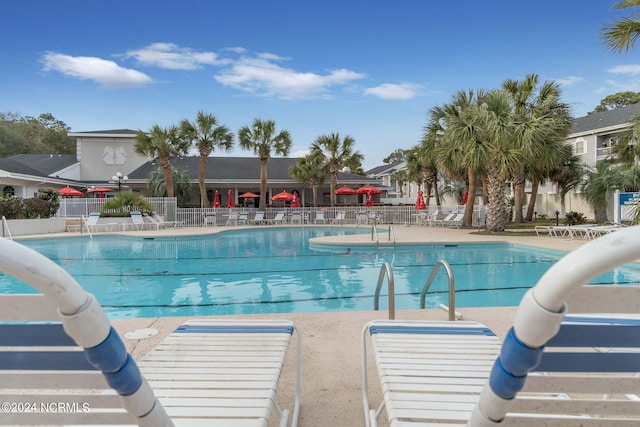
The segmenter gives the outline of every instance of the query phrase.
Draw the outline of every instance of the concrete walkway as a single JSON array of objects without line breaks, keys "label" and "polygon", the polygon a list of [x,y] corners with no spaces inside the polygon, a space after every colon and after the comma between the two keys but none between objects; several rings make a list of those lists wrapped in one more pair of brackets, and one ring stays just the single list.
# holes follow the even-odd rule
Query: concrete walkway
[{"label": "concrete walkway", "polygon": [[[299,313],[258,316],[264,318],[284,318],[294,321],[301,330],[303,354],[303,375],[302,402],[299,427],[333,426],[338,427],[364,426],[364,411],[362,406],[360,337],[362,328],[371,319],[386,319],[387,313],[383,311],[371,312]],[[459,243],[506,242],[564,251],[574,249],[589,241],[542,236],[520,237],[486,236],[473,234],[474,230],[395,226],[394,231],[396,244],[410,243],[451,242]],[[126,345],[135,358],[141,357],[187,318],[157,318],[118,320],[112,321],[121,335],[144,328],[158,329],[159,333],[153,337],[141,339],[125,339]],[[466,320],[480,321],[491,328],[502,338],[510,326],[516,307],[495,308],[464,308],[460,310]],[[281,381],[279,400],[283,407],[291,407],[294,393],[294,351],[290,351],[286,369]],[[209,227],[130,232],[126,234],[143,236],[158,235],[193,235],[223,231],[228,227]],[[414,319],[447,320],[447,313],[441,310],[410,310],[396,312],[396,319]],[[331,244],[371,244],[371,236],[367,234],[355,236],[317,238],[314,243]],[[380,403],[381,397],[374,365],[369,360],[372,404]],[[385,226],[379,226],[379,238],[382,243],[387,235],[383,230]]]}]

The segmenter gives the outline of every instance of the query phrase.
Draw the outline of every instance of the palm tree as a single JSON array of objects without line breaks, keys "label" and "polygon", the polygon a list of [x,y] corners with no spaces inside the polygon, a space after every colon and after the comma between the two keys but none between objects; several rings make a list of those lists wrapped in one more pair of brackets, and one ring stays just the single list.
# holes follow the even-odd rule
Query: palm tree
[{"label": "palm tree", "polygon": [[608,201],[610,196],[618,187],[620,180],[617,168],[612,168],[610,160],[597,161],[595,168],[588,169],[585,175],[585,180],[581,187],[582,196],[590,203],[594,210],[594,214],[596,222],[603,223],[607,221],[607,215]]},{"label": "palm tree", "polygon": [[154,125],[148,133],[139,130],[136,134],[135,151],[139,154],[155,158],[157,158],[158,164],[164,175],[167,187],[167,197],[174,197],[174,190],[172,176],[172,166],[171,157],[176,156],[185,155],[190,147],[190,142],[180,137],[179,130],[175,125],[168,128],[162,128],[158,125]]},{"label": "palm tree", "polygon": [[[186,205],[191,199],[191,195],[192,187],[190,174],[186,171],[182,171],[177,169],[172,169],[172,180],[175,191],[175,195],[177,199],[178,205]],[[161,170],[156,170],[151,173],[148,181],[147,182],[147,188],[151,197],[165,197],[167,194],[167,187],[165,177]]]},{"label": "palm tree", "polygon": [[328,135],[322,135],[316,138],[311,147],[311,151],[323,158],[325,163],[328,167],[331,178],[330,185],[330,193],[331,207],[335,206],[335,192],[337,184],[337,175],[341,168],[346,166],[352,169],[359,166],[363,159],[363,155],[357,151],[354,151],[355,140],[350,136],[346,136],[341,139],[339,133],[332,133]]},{"label": "palm tree", "polygon": [[435,164],[435,157],[433,153],[434,144],[429,143],[429,140],[423,139],[422,143],[417,146],[407,154],[407,158],[408,176],[413,177],[420,184],[424,185],[424,193],[426,197],[426,206],[429,206],[431,195],[434,194],[436,199],[436,205],[440,207],[440,198],[437,185],[438,173]]},{"label": "palm tree", "polygon": [[319,185],[323,183],[328,171],[323,161],[323,158],[312,152],[310,154],[299,160],[295,166],[290,167],[289,172],[294,179],[311,186],[313,195],[313,205],[317,207],[317,189]]},{"label": "palm tree", "polygon": [[[633,14],[618,21],[616,21],[605,26],[602,31],[603,44],[615,52],[627,51],[634,47],[635,43],[640,35],[640,20],[637,14]],[[623,9],[636,7],[640,6],[640,0],[620,0],[614,7],[614,9]]]},{"label": "palm tree", "polygon": [[400,194],[400,198],[403,198],[404,183],[407,182],[408,178],[407,170],[405,169],[400,169],[402,170],[397,170],[392,174],[392,178],[396,184],[396,188],[399,190]]},{"label": "palm tree", "polygon": [[271,156],[272,149],[275,155],[288,156],[292,143],[290,135],[288,131],[284,130],[277,134],[275,130],[275,122],[270,120],[265,121],[255,118],[251,127],[247,126],[242,127],[238,132],[240,145],[243,149],[251,151],[259,157],[261,165],[260,174],[260,182],[261,188],[259,208],[264,210],[266,206],[267,180],[267,164]]},{"label": "palm tree", "polygon": [[[584,168],[579,157],[573,154],[573,150],[571,146],[567,145],[563,145],[558,154],[561,159],[561,163],[557,165],[547,172],[544,178],[548,178],[557,185],[561,200],[561,207],[563,215],[565,210],[564,208],[565,198],[568,193],[579,186],[583,177],[584,172]],[[530,221],[533,214],[532,206],[535,205],[531,202],[527,220]],[[535,188],[535,194],[532,187],[532,201],[534,201],[537,193],[537,185]],[[539,181],[531,180],[535,184]]]},{"label": "palm tree", "polygon": [[[539,77],[535,74],[530,74],[520,81],[509,79],[503,82],[502,87],[510,97],[513,109],[513,120],[522,123],[531,123],[527,133],[523,133],[523,138],[512,142],[523,151],[525,161],[515,172],[511,178],[514,188],[515,222],[524,223],[523,212],[523,206],[525,202],[525,189],[526,177],[530,170],[549,170],[563,160],[558,156],[571,126],[571,118],[568,105],[560,102],[561,92],[559,85],[554,82],[545,82],[539,87]],[[552,116],[554,120],[544,120]],[[533,123],[537,118],[538,124]],[[543,120],[545,125],[541,126]]]},{"label": "palm tree", "polygon": [[207,196],[205,182],[206,170],[208,159],[212,152],[217,148],[228,152],[232,149],[234,136],[226,126],[218,125],[218,121],[214,115],[198,111],[195,122],[190,122],[186,119],[181,121],[180,128],[182,138],[194,142],[200,156],[198,171],[198,177],[201,205],[201,207],[207,207],[209,203]]},{"label": "palm tree", "polygon": [[430,121],[424,132],[436,136],[438,141],[435,150],[436,159],[439,168],[446,171],[451,178],[461,178],[464,174],[468,183],[468,199],[462,224],[469,227],[472,223],[478,177],[484,175],[490,154],[488,141],[483,139],[481,124],[473,111],[484,104],[487,93],[482,90],[475,92],[470,90],[457,92],[448,104],[439,107],[435,107],[430,110]]}]

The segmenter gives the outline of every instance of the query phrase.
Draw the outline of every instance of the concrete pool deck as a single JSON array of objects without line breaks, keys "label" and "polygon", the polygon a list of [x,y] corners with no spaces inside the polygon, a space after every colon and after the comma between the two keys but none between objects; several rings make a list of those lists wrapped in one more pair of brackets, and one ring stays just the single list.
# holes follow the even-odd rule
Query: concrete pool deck
[{"label": "concrete pool deck", "polygon": [[[341,427],[364,426],[361,383],[361,355],[360,344],[362,327],[370,320],[387,318],[387,311],[363,311],[359,312],[297,313],[255,316],[262,318],[283,318],[296,322],[301,332],[303,357],[302,368],[302,400],[299,423],[300,427],[334,426]],[[505,242],[568,252],[588,242],[588,240],[540,236],[491,236],[471,234],[476,230],[420,227],[416,226],[395,226],[394,231],[397,244],[406,243],[456,242],[460,243]],[[124,340],[128,349],[136,359],[141,358],[162,339],[189,318],[183,317],[117,320],[112,322],[123,337],[128,332],[149,328],[157,329],[160,333],[149,338]],[[498,307],[494,308],[458,308],[466,320],[478,321],[486,325],[502,338],[510,327],[516,307]],[[279,401],[283,407],[292,407],[294,393],[294,373],[295,353],[292,346],[280,384]],[[236,227],[209,227],[130,232],[126,235],[151,236],[183,236],[213,233]],[[409,320],[418,319],[447,320],[447,313],[442,310],[404,310],[396,312],[396,319]],[[371,244],[371,235],[364,235],[321,238],[328,244]],[[374,364],[369,360],[370,395],[372,404],[376,405],[382,400]],[[383,243],[387,236],[383,231],[378,237]],[[270,425],[274,425],[277,417],[273,417]],[[431,272],[428,268],[425,271],[425,277]],[[77,233],[65,233],[66,237]],[[387,421],[381,420],[382,427]],[[240,316],[224,316],[230,318]]]}]

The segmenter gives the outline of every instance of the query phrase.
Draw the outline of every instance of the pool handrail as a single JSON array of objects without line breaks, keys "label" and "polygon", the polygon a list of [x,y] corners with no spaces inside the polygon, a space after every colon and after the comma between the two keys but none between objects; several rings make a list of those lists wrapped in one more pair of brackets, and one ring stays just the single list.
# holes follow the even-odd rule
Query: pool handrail
[{"label": "pool handrail", "polygon": [[5,230],[6,230],[9,240],[13,240],[11,232],[9,227],[8,222],[5,216],[2,216],[1,220],[2,224],[2,237],[5,237]]},{"label": "pool handrail", "polygon": [[449,321],[456,321],[455,304],[455,278],[450,264],[445,260],[438,260],[433,268],[429,277],[426,282],[420,295],[420,308],[425,309],[425,303],[426,295],[428,291],[440,268],[440,267],[444,267],[447,273],[448,277],[449,308],[448,306],[449,316]]},{"label": "pool handrail", "polygon": [[379,298],[384,277],[387,276],[388,290],[388,302],[389,320],[395,320],[395,287],[393,273],[391,265],[387,262],[384,262],[381,266],[375,293],[374,300],[374,311],[377,311],[379,308]]}]

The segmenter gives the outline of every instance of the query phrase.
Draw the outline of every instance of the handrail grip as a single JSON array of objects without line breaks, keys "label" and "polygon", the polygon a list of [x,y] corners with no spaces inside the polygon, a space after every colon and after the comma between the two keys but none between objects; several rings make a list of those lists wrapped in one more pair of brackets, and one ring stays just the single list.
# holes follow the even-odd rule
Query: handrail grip
[{"label": "handrail grip", "polygon": [[5,216],[2,216],[2,235],[4,238],[5,232],[5,228],[6,230],[6,231],[10,240],[13,240],[11,232],[9,227],[8,222]]},{"label": "handrail grip", "polygon": [[448,262],[444,260],[438,260],[435,265],[428,279],[425,283],[424,287],[420,295],[420,308],[425,309],[425,301],[426,295],[441,266],[445,268],[448,276],[449,292],[449,321],[455,321],[455,282],[453,272]]},{"label": "handrail grip", "polygon": [[386,274],[388,281],[388,300],[389,320],[395,320],[395,294],[393,272],[391,266],[388,262],[384,262],[381,266],[377,285],[374,298],[374,311],[377,311],[379,308],[379,298],[383,280]]},{"label": "handrail grip", "polygon": [[373,224],[372,226],[371,237],[372,242],[374,239],[374,234],[375,236],[375,240],[377,245],[379,242],[379,240],[376,226]]},{"label": "handrail grip", "polygon": [[393,236],[393,241],[395,245],[396,239],[395,232],[393,228],[393,224],[389,224],[388,233],[388,240],[391,241],[391,236]]}]

